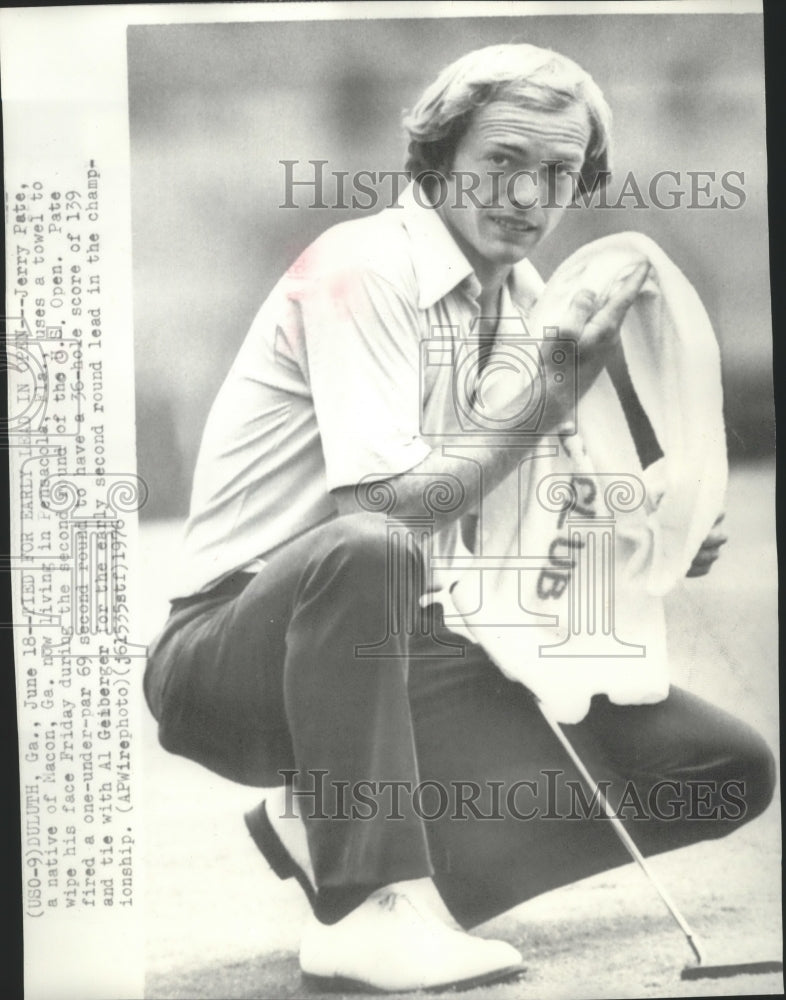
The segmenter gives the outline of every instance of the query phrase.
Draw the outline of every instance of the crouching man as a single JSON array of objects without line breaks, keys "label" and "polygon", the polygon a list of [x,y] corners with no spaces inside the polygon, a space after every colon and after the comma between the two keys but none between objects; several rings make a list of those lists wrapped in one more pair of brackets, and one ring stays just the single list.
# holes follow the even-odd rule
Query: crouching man
[{"label": "crouching man", "polygon": [[[472,551],[473,511],[522,460],[522,449],[472,447],[477,475],[466,476],[466,459],[430,444],[420,431],[431,386],[421,382],[420,345],[437,327],[458,340],[482,317],[531,315],[527,255],[556,229],[576,179],[589,191],[607,166],[610,114],[600,91],[584,71],[559,54],[524,45],[502,45],[470,53],[445,70],[407,117],[413,181],[394,208],[328,229],[288,270],[259,312],[210,412],[199,454],[182,558],[182,584],[166,626],[151,648],[144,689],[164,746],[236,782],[276,789],[245,818],[253,838],[278,875],[297,878],[313,905],[300,956],[303,973],[322,984],[389,991],[491,982],[520,974],[522,957],[509,943],[475,937],[466,929],[546,891],[627,861],[608,825],[573,815],[577,773],[543,719],[529,689],[503,676],[480,645],[446,628],[439,605],[420,606],[429,584],[428,554],[412,530],[392,547],[388,504],[373,497],[394,497],[397,524],[417,524],[429,485],[460,482],[462,502],[432,511],[434,532],[458,531]],[[658,703],[619,705],[600,695],[570,734],[596,778],[609,782],[612,803],[633,785],[644,803],[654,788],[669,788],[670,805],[635,832],[647,855],[730,833],[763,812],[773,794],[774,760],[761,738],[746,725],[674,686]],[[605,301],[579,293],[565,304],[559,330],[579,345],[579,393],[620,353],[620,326],[648,276],[643,259],[625,270]],[[687,817],[689,783],[699,779],[712,790],[703,816]],[[651,428],[627,398],[632,434],[658,455]],[[693,574],[707,571],[723,539],[714,532],[697,555]],[[560,425],[566,401],[554,394],[542,417],[543,433]],[[730,781],[740,806],[728,809]]]}]

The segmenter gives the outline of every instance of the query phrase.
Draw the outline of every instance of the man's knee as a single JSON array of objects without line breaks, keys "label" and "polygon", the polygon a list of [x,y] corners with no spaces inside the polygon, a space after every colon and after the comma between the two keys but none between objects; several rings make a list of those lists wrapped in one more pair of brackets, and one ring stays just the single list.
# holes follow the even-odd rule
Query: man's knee
[{"label": "man's knee", "polygon": [[734,790],[732,784],[737,786],[737,797],[744,803],[743,818],[747,822],[762,814],[772,801],[776,785],[776,762],[773,754],[766,742],[757,734],[753,733],[740,754],[738,768],[740,777],[737,781],[729,782],[727,791],[731,794]]},{"label": "man's knee", "polygon": [[391,569],[407,563],[416,568],[421,564],[421,553],[416,539],[406,527],[375,513],[358,513],[340,517],[329,524],[329,543],[332,553],[355,570],[369,568],[373,571]]}]

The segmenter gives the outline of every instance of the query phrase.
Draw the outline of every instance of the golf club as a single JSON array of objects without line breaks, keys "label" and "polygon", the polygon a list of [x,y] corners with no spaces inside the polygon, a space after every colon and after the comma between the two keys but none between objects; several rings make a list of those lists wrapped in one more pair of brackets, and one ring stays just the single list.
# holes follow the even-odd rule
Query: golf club
[{"label": "golf club", "polygon": [[615,832],[633,860],[638,864],[662,899],[672,917],[683,932],[698,964],[684,967],[680,978],[687,980],[706,978],[722,978],[743,974],[753,974],[783,971],[782,961],[772,960],[749,961],[734,963],[707,964],[702,944],[666,890],[647,863],[620,819],[587,769],[559,724],[542,702],[538,700],[540,710],[544,718],[599,801]]}]

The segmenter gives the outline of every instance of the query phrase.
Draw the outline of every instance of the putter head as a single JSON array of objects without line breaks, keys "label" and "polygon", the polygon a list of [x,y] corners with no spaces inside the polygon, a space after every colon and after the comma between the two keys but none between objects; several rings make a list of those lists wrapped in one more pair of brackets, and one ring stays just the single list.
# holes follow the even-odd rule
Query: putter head
[{"label": "putter head", "polygon": [[680,979],[687,980],[694,980],[704,978],[723,978],[740,975],[783,972],[783,966],[782,961],[772,960],[710,965],[696,965],[683,968]]}]

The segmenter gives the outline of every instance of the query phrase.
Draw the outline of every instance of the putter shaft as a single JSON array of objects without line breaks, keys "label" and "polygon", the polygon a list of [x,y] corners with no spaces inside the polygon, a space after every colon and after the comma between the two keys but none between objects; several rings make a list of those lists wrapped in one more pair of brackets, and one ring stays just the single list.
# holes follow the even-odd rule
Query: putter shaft
[{"label": "putter shaft", "polygon": [[610,821],[613,829],[633,860],[637,863],[659,895],[673,918],[683,933],[700,967],[704,961],[702,948],[696,935],[663,885],[659,881],[641,853],[620,819],[591,775],[559,724],[551,715],[542,702],[537,702],[544,718],[568,754],[580,773],[600,802],[605,814]]}]

